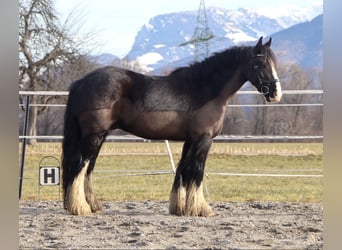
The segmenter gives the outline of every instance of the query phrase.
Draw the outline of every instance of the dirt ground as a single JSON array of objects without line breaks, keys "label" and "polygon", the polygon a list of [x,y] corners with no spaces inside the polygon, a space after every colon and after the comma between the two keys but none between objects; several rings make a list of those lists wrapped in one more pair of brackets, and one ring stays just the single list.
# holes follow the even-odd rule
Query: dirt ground
[{"label": "dirt ground", "polygon": [[67,213],[63,208],[61,201],[21,201],[19,212],[19,249],[47,249],[51,248],[62,249],[323,249],[323,204],[254,202],[240,203],[210,203],[216,215],[208,218],[196,217],[181,217],[168,215],[168,202],[153,201],[139,202],[103,202],[103,212],[85,217],[74,216]]}]

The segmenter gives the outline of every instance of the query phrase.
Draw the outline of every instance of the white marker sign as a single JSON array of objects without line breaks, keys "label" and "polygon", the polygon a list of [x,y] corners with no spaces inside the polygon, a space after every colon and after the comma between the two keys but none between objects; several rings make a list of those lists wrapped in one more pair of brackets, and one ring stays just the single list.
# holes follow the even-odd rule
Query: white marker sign
[{"label": "white marker sign", "polygon": [[58,167],[41,167],[40,170],[40,185],[59,185],[60,183],[60,168]]}]

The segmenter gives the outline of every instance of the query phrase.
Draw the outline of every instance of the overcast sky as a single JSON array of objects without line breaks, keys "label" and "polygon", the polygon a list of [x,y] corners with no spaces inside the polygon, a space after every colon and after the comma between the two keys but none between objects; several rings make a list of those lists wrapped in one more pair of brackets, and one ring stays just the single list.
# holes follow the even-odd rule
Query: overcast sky
[{"label": "overcast sky", "polygon": [[[57,10],[62,20],[75,8],[82,14],[84,22],[82,28],[82,32],[91,32],[97,35],[96,42],[99,46],[97,53],[107,52],[122,57],[128,53],[133,44],[136,34],[144,24],[148,22],[151,17],[162,14],[176,12],[191,10],[198,10],[200,0],[174,0],[170,1],[162,0],[72,0],[56,0],[56,6]],[[230,0],[205,0],[206,7],[214,6],[228,9],[251,8],[278,7],[284,5],[292,5],[304,8],[309,5],[315,3],[322,3],[324,0],[240,0],[236,1]]]}]

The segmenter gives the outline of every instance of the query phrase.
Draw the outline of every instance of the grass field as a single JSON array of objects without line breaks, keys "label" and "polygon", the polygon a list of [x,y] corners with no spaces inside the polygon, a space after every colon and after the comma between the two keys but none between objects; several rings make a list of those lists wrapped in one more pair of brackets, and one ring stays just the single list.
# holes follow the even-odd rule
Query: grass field
[{"label": "grass field", "polygon": [[[207,177],[204,178],[204,192],[208,201],[245,201],[249,200],[268,201],[313,202],[322,202],[323,185],[321,177],[280,177],[258,176],[225,176],[221,174],[253,174],[298,175],[323,175],[322,161],[323,149],[323,144],[319,143],[214,143],[207,161],[206,170]],[[94,184],[97,195],[101,200],[112,200],[116,201],[133,200],[168,200],[169,194],[173,180],[170,163],[164,142],[142,143],[120,143],[106,142],[101,150],[94,173]],[[58,186],[49,186],[38,187],[38,170],[40,160],[45,156],[54,156],[60,159],[61,143],[40,143],[35,147],[26,147],[26,153],[22,195],[22,199],[61,199]],[[177,164],[180,157],[182,144],[170,142],[174,159]],[[49,165],[56,165],[56,162],[44,162],[44,166]],[[155,174],[147,176],[147,172]]]}]

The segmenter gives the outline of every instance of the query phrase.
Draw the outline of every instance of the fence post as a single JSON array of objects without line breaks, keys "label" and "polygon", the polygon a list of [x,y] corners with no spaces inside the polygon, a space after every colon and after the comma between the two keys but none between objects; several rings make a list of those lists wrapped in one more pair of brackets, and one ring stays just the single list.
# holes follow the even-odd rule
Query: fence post
[{"label": "fence post", "polygon": [[173,173],[175,174],[176,172],[176,170],[172,154],[171,149],[169,143],[169,141],[167,140],[165,140],[167,150],[171,165]]},{"label": "fence post", "polygon": [[26,96],[25,115],[24,123],[23,134],[22,148],[21,159],[20,173],[19,182],[19,200],[21,199],[22,187],[23,178],[24,164],[25,158],[26,144],[27,128],[29,112],[29,108],[30,96],[28,95]]}]

